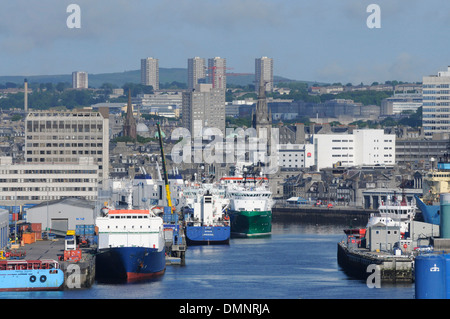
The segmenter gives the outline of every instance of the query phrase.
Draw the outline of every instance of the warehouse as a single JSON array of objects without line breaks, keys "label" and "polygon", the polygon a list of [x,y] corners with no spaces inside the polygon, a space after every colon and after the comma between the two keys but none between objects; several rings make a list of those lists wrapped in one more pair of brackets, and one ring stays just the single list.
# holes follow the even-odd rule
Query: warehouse
[{"label": "warehouse", "polygon": [[9,231],[9,213],[8,211],[4,209],[0,209],[0,249],[5,249],[8,243]]},{"label": "warehouse", "polygon": [[32,223],[42,223],[42,230],[45,231],[49,227],[53,233],[60,234],[64,234],[68,229],[75,230],[77,225],[88,224],[95,224],[95,203],[79,198],[68,197],[58,200],[45,202],[28,209],[27,214],[27,222]]}]

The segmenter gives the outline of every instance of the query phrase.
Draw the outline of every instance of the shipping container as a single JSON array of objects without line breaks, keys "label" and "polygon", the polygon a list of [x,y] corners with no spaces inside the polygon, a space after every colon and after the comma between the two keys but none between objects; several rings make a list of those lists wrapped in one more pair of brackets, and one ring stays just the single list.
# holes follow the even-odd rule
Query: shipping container
[{"label": "shipping container", "polygon": [[37,240],[42,240],[42,232],[40,231],[34,231],[36,241]]},{"label": "shipping container", "polygon": [[80,225],[76,225],[76,235],[81,236],[85,235],[85,225],[81,224]]},{"label": "shipping container", "polygon": [[34,232],[41,232],[42,230],[42,224],[40,223],[31,223],[31,230]]},{"label": "shipping container", "polygon": [[69,261],[73,262],[80,261],[82,255],[81,250],[65,250],[64,253],[64,261]]},{"label": "shipping container", "polygon": [[36,238],[35,233],[29,232],[31,233],[23,233],[22,235],[22,239],[25,245],[26,244],[31,244],[35,242],[36,240]]},{"label": "shipping container", "polygon": [[95,233],[95,225],[85,225],[85,234],[88,235],[94,235]]}]

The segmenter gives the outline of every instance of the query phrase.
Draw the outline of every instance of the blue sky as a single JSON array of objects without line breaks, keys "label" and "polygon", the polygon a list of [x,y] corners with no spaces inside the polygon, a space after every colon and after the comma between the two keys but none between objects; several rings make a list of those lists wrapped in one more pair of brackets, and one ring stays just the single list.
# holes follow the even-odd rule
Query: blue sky
[{"label": "blue sky", "polygon": [[[187,59],[196,56],[207,58],[217,56],[227,58],[228,72],[253,73],[255,57],[268,56],[274,58],[274,74],[294,79],[326,82],[361,83],[383,82],[387,80],[420,81],[424,75],[434,74],[450,65],[450,0],[440,0],[225,0],[42,0],[38,1],[20,0],[11,1],[1,0],[0,25],[0,75],[68,74],[76,70],[82,70],[95,74],[139,69],[141,57],[158,57],[161,67],[187,67]],[[66,24],[68,4],[77,3],[81,9],[81,29],[69,29]],[[372,2],[381,8],[381,29],[369,29],[365,23],[369,15],[365,10]]]}]

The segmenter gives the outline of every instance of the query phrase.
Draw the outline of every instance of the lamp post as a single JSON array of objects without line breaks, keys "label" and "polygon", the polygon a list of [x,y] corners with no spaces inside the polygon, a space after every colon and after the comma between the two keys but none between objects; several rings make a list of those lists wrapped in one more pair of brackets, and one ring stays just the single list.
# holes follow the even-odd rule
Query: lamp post
[{"label": "lamp post", "polygon": [[50,187],[46,186],[47,192],[47,204],[46,206],[47,210],[47,214],[46,229],[47,235],[48,233],[50,228],[49,225],[49,202],[48,204],[49,200],[49,188]]}]

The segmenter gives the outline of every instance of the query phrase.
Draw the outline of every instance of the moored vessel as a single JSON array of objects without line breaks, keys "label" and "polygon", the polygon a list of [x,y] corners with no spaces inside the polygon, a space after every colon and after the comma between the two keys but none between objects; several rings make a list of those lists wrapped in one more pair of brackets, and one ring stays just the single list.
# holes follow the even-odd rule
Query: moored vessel
[{"label": "moored vessel", "polygon": [[0,260],[0,291],[34,291],[57,290],[62,289],[64,282],[64,273],[59,267],[59,263],[54,260]]},{"label": "moored vessel", "polygon": [[396,195],[394,195],[392,200],[389,200],[385,202],[382,202],[378,209],[378,213],[373,213],[371,214],[366,228],[373,226],[380,223],[386,226],[400,226],[400,232],[404,235],[408,231],[410,222],[414,219],[416,212],[416,206],[411,203],[406,203],[406,198],[403,194],[401,202],[397,200]]},{"label": "moored vessel", "polygon": [[268,181],[267,177],[257,176],[255,168],[251,166],[248,168],[241,164],[241,166],[237,165],[234,176],[222,177],[220,180],[221,184],[225,186],[226,192],[226,196],[229,200],[229,205],[228,214],[230,215],[231,227],[231,235],[237,237],[248,237],[268,235],[271,233],[272,225],[272,209],[274,202],[272,198],[272,193],[268,186]]},{"label": "moored vessel", "polygon": [[230,237],[230,230],[229,217],[225,211],[227,207],[226,200],[222,197],[211,194],[208,189],[204,195],[198,194],[196,199],[189,206],[184,209],[184,220],[186,223],[186,228],[185,228],[187,244],[190,245],[197,245],[228,244]]},{"label": "moored vessel", "polygon": [[147,279],[155,276],[162,275],[165,271],[165,251],[163,218],[155,216],[150,210],[119,209],[121,210],[106,210],[106,216],[96,218],[96,224],[99,233],[98,246],[98,251],[96,257],[96,277],[100,279],[104,279],[133,281],[143,279]]}]

